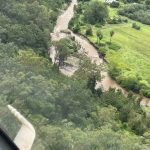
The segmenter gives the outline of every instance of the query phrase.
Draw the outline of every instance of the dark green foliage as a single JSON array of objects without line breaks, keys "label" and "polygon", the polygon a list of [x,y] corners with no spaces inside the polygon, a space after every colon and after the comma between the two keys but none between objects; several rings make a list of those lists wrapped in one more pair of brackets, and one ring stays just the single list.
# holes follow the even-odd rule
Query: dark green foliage
[{"label": "dark green foliage", "polygon": [[148,5],[150,5],[150,0],[145,0],[145,4]]},{"label": "dark green foliage", "polygon": [[78,18],[78,15],[76,13],[75,15],[71,20],[69,23],[69,28],[75,33],[79,33],[80,29],[80,22]]},{"label": "dark green foliage", "polygon": [[82,13],[82,3],[80,3],[76,6],[74,6],[74,11],[77,13]]},{"label": "dark green foliage", "polygon": [[109,64],[109,72],[110,76],[114,79],[119,75],[121,74],[121,70],[118,69],[114,66],[110,66]]},{"label": "dark green foliage", "polygon": [[93,92],[91,93],[95,93],[96,89],[95,91],[96,81],[96,76],[94,75],[90,77],[89,78],[87,84],[88,88]]},{"label": "dark green foliage", "polygon": [[[119,110],[119,116],[122,122],[128,122],[128,126],[136,132],[136,134],[143,134],[146,130],[146,123],[143,123],[146,121],[145,114],[139,113],[143,111],[141,110],[143,109],[139,108],[137,104],[134,104],[134,98],[131,97],[128,99],[123,96],[120,91],[118,92],[114,95],[114,90],[112,89],[110,89],[108,93],[108,96],[105,92],[101,97],[101,102],[108,105],[110,104],[115,107]],[[117,97],[117,102],[116,100]]]},{"label": "dark green foliage", "polygon": [[97,43],[100,44],[100,42],[103,38],[103,34],[99,29],[96,33],[97,39]]},{"label": "dark green foliage", "polygon": [[112,1],[114,2],[110,3],[110,7],[117,8],[121,5],[120,4],[118,1]]},{"label": "dark green foliage", "polygon": [[77,13],[76,12],[74,16],[69,23],[69,29],[70,29],[75,33],[79,33],[80,29],[80,25],[83,23],[79,20],[78,16],[79,17]]},{"label": "dark green foliage", "polygon": [[79,2],[89,2],[91,0],[79,0]]},{"label": "dark green foliage", "polygon": [[108,10],[106,5],[98,1],[92,1],[94,2],[90,2],[85,11],[84,16],[85,19],[88,23],[93,24],[99,23],[104,24],[106,19],[108,16]]},{"label": "dark green foliage", "polygon": [[136,92],[138,92],[140,88],[141,87],[137,84],[139,83],[138,77],[132,76],[134,77],[130,76],[129,75],[128,79],[124,78],[124,81],[121,81],[121,85],[125,88],[132,90]]},{"label": "dark green foliage", "polygon": [[133,28],[137,30],[140,30],[142,28],[135,23],[133,23],[132,25],[132,29]]},{"label": "dark green foliage", "polygon": [[86,28],[86,33],[84,33],[88,36],[92,36],[93,34],[92,27],[90,26],[88,26],[87,30]]},{"label": "dark green foliage", "polygon": [[72,40],[69,38],[63,38],[65,39],[61,39],[60,41],[54,43],[54,45],[56,48],[56,54],[57,52],[56,60],[60,61],[59,62],[59,66],[63,66],[65,61],[69,55],[73,54],[75,51],[76,53],[79,47],[78,44],[77,44]]},{"label": "dark green foliage", "polygon": [[109,45],[109,49],[116,50],[116,51],[120,49],[121,47],[115,43],[112,43]]},{"label": "dark green foliage", "polygon": [[[125,143],[119,138],[113,138],[114,136],[121,137],[125,134],[122,130],[122,122],[127,124],[127,128],[123,128],[127,132],[131,131],[141,135],[147,130],[147,119],[139,105],[135,103],[133,97],[125,98],[121,92],[115,92],[114,90],[110,90],[107,92],[102,92],[102,89],[95,90],[94,88],[96,80],[100,80],[100,68],[90,62],[90,58],[82,57],[79,70],[73,77],[69,78],[62,75],[55,69],[52,66],[47,59],[39,56],[30,50],[26,51],[19,51],[18,48],[11,44],[1,44],[0,47],[1,54],[3,57],[0,64],[0,102],[10,103],[19,109],[33,123],[36,128],[38,138],[33,147],[37,150],[42,149],[41,146],[45,149],[53,148],[70,149],[71,142],[76,147],[82,148],[84,149],[96,147],[98,148],[102,147],[106,148],[108,146],[119,147],[120,143]],[[7,60],[7,48],[12,48],[12,53]],[[140,143],[135,139],[136,142],[132,141],[131,147],[133,148],[133,143]],[[125,147],[127,148],[131,144],[127,143]],[[133,138],[130,134],[127,139]],[[84,136],[87,134],[92,134],[92,136]],[[117,143],[114,141],[119,140]],[[137,139],[138,137],[134,135]],[[79,143],[79,139],[81,138]],[[110,138],[111,135],[111,142]]]},{"label": "dark green foliage", "polygon": [[105,56],[107,51],[109,50],[108,47],[104,46],[105,47],[100,47],[99,50],[102,55]]},{"label": "dark green foliage", "polygon": [[74,33],[79,33],[80,29],[79,25],[77,25],[72,28],[72,29]]},{"label": "dark green foliage", "polygon": [[140,0],[125,0],[126,3],[140,3]]},{"label": "dark green foliage", "polygon": [[126,23],[128,22],[128,20],[123,18],[119,16],[120,17],[115,17],[107,19],[107,23],[111,24],[115,24]]},{"label": "dark green foliage", "polygon": [[[101,149],[112,150],[122,150],[145,149],[149,149],[149,118],[139,105],[139,103],[132,94],[129,94],[127,98],[119,91],[112,89],[104,92],[102,87],[95,89],[96,81],[101,79],[101,71],[104,66],[98,66],[85,56],[79,55],[80,61],[78,71],[71,77],[66,77],[59,72],[58,66],[51,64],[49,60],[38,54],[36,52],[43,54],[43,50],[47,48],[48,44],[48,37],[49,29],[51,30],[58,14],[58,9],[63,5],[64,1],[60,0],[55,1],[51,0],[1,0],[0,8],[4,13],[0,14],[0,37],[2,41],[0,45],[0,115],[8,113],[3,109],[8,103],[14,106],[24,115],[29,119],[36,129],[36,140],[33,146],[33,150],[61,150],[97,150]],[[67,38],[55,43],[57,50],[58,57],[63,64],[66,58],[78,50],[78,46],[75,42],[74,38],[70,39]],[[133,78],[131,77],[127,84],[121,83],[130,88],[134,88],[134,90],[138,90],[138,86],[142,86],[143,90],[145,88],[142,84],[134,86],[140,78]],[[0,121],[7,126],[10,126],[9,131],[16,129],[16,125],[11,120],[8,116],[4,116]],[[72,26],[77,27],[75,31],[79,32],[79,27],[83,22],[75,17],[74,21],[77,23],[70,22]],[[115,79],[116,74],[120,74],[122,73],[115,68],[111,68],[112,75]],[[97,32],[97,36],[100,40],[104,37],[100,30]],[[116,50],[116,46],[113,42],[110,47]],[[105,52],[107,49],[108,45],[100,44],[106,47]],[[110,35],[111,37],[115,34],[111,31]],[[15,43],[7,43],[12,40]],[[50,16],[46,13],[50,11]],[[22,51],[20,48],[27,49]]]},{"label": "dark green foliage", "polygon": [[112,41],[112,37],[113,37],[115,33],[112,29],[112,31],[110,31],[110,45]]},{"label": "dark green foliage", "polygon": [[149,5],[141,4],[134,4],[130,5],[126,7],[125,7],[117,12],[121,15],[122,15],[126,16],[134,20],[142,22],[142,23],[150,25],[150,18],[149,20],[150,16],[150,7]]},{"label": "dark green foliage", "polygon": [[6,0],[7,1],[2,0],[1,2],[0,9],[0,36],[1,42],[6,43],[11,42],[15,43],[19,48],[27,49],[25,48],[29,47],[33,49],[38,53],[42,55],[46,55],[47,53],[48,48],[49,44],[49,34],[53,29],[54,24],[58,15],[58,10],[56,9],[62,7],[62,6],[65,1],[61,0],[52,1],[48,1],[44,0],[44,1],[39,0],[29,1],[23,0],[19,1],[15,0],[10,0],[12,1]]}]

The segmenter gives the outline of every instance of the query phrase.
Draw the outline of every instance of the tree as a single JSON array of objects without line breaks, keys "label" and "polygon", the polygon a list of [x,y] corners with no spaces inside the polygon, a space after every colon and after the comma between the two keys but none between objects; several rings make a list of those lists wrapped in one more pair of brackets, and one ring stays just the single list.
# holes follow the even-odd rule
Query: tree
[{"label": "tree", "polygon": [[80,56],[80,60],[79,67],[78,71],[76,73],[77,77],[81,80],[82,80],[86,81],[87,85],[87,89],[88,87],[92,92],[94,94],[96,93],[96,89],[95,88],[97,79],[99,82],[101,79],[101,70],[103,69],[102,66],[98,65],[94,62],[92,63],[90,59],[85,56],[81,55],[83,56]]},{"label": "tree", "polygon": [[129,121],[128,119],[129,125],[134,132],[138,135],[142,135],[146,130],[146,124],[145,120],[146,121],[144,116],[143,118],[143,114],[141,114],[131,111],[133,112],[129,114]]},{"label": "tree", "polygon": [[150,5],[150,0],[145,0],[145,4],[148,5]]},{"label": "tree", "polygon": [[57,51],[57,55],[59,62],[59,66],[63,66],[64,64],[65,59],[66,60],[70,53],[69,54],[69,50],[64,43],[59,43],[56,47]]},{"label": "tree", "polygon": [[118,1],[113,1],[110,3],[110,7],[117,8],[121,5],[120,4]]},{"label": "tree", "polygon": [[110,44],[112,40],[113,35],[114,37],[115,32],[113,31],[114,30],[110,31]]},{"label": "tree", "polygon": [[105,23],[105,20],[108,16],[108,10],[106,5],[98,1],[92,1],[87,7],[85,12],[84,15],[85,20],[89,23],[92,24],[100,23],[103,24]]},{"label": "tree", "polygon": [[65,39],[61,39],[60,41],[54,43],[54,45],[56,48],[56,60],[60,61],[59,62],[59,66],[63,66],[65,61],[69,55],[75,52],[77,52],[78,48],[78,44],[74,43],[76,42],[74,41],[73,40],[68,38],[63,38]]},{"label": "tree", "polygon": [[86,29],[86,33],[87,37],[88,35],[92,36],[93,35],[93,31],[91,26],[87,26],[89,27]]},{"label": "tree", "polygon": [[97,36],[97,42],[99,45],[100,42],[103,38],[103,34],[99,29],[96,34]]},{"label": "tree", "polygon": [[116,108],[111,106],[110,104],[108,107],[97,107],[96,111],[91,114],[91,116],[93,120],[95,126],[98,127],[104,126],[110,124],[114,125],[116,124],[115,121],[117,120],[118,116],[118,112]]}]

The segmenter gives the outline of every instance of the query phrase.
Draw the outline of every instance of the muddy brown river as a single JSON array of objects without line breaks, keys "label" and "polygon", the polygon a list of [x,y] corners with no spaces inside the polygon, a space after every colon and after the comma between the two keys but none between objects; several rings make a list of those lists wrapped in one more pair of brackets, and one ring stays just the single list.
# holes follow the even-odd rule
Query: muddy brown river
[{"label": "muddy brown river", "polygon": [[[78,0],[72,0],[72,1],[69,7],[58,17],[55,28],[54,29],[53,33],[51,33],[51,37],[53,41],[57,41],[61,39],[62,38],[66,37],[66,34],[61,33],[62,30],[64,30],[68,29],[68,26],[69,22],[73,16],[74,14],[74,6],[78,4],[77,1]],[[98,52],[97,51],[95,47],[94,47],[83,37],[73,33],[72,31],[71,34],[71,35],[75,37],[75,39],[81,46],[84,51],[91,60],[92,61],[99,65],[101,63],[104,63],[102,64],[106,65],[105,62],[103,62],[103,59],[99,58]],[[114,80],[109,76],[107,72],[102,72],[103,77],[102,81],[97,83],[97,87],[100,86],[102,86],[104,90],[108,90],[110,87],[113,88],[121,90],[126,96],[129,93],[124,89]],[[150,99],[144,97],[141,102],[141,105],[146,106],[150,106]],[[50,52],[50,56],[53,62],[54,62],[56,53],[55,50],[55,48],[51,48]]]}]

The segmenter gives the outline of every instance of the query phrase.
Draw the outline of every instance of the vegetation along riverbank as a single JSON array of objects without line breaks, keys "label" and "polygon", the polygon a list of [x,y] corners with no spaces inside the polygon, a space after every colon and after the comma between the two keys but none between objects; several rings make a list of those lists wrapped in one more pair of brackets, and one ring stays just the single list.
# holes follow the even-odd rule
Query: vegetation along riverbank
[{"label": "vegetation along riverbank", "polygon": [[[107,23],[112,21],[108,16],[114,16],[119,8],[112,8],[96,1],[96,5],[91,1],[80,1],[78,6],[76,0],[71,1],[61,0],[2,0],[0,7],[0,82],[0,127],[2,127],[7,131],[11,138],[15,135],[14,130],[18,129],[16,120],[12,118],[5,108],[8,103],[16,108],[34,125],[36,132],[36,139],[31,150],[125,150],[149,150],[150,144],[150,121],[149,108],[140,105],[141,98],[137,98],[131,91],[125,96],[121,91],[108,87],[107,91],[103,90],[102,85],[95,89],[96,83],[103,80],[101,73],[105,71],[101,65],[102,61],[99,56],[96,50],[86,39],[71,32],[70,36],[65,35],[60,31],[68,28],[68,24],[74,13],[74,8],[76,11],[75,17],[70,23],[70,28],[75,32],[80,32],[89,38],[91,42],[97,45],[111,66],[110,66],[110,74],[115,75],[111,70],[114,67],[112,62],[111,57],[115,58],[114,61],[116,73],[115,78],[119,76],[118,71],[118,67],[121,62],[116,60],[123,56],[114,57],[115,55],[122,54],[126,51],[129,53],[119,41],[119,34],[123,39],[124,30],[120,31],[122,26],[126,26],[131,30],[130,33],[126,31],[129,39],[128,47],[135,47],[131,43],[131,38],[128,34],[137,33],[145,33],[139,35],[142,39],[143,44],[147,43],[148,38],[146,39],[149,26],[140,23],[132,24],[134,21],[127,18],[121,17],[121,19],[124,23],[112,25]],[[77,69],[72,75],[68,77],[61,73],[60,69],[69,65],[67,59],[77,57],[79,61]],[[56,52],[54,59],[51,60],[48,53],[52,45]],[[96,10],[95,8],[102,10],[95,15],[91,15],[91,10]],[[120,7],[128,6],[120,1]],[[83,48],[87,55],[82,54]],[[135,63],[140,59],[136,56]],[[81,20],[84,15],[86,16],[85,20]],[[139,78],[145,82],[148,80]],[[139,49],[141,45],[137,42]],[[143,57],[146,55],[143,50]],[[97,15],[102,15],[102,17],[97,17]],[[136,53],[135,48],[132,52]],[[95,24],[95,21],[101,22]],[[127,5],[130,2],[126,1]]]},{"label": "vegetation along riverbank", "polygon": [[[75,8],[76,12],[75,16],[70,23],[70,28],[75,32],[85,35],[92,43],[98,47],[100,52],[105,58],[109,64],[109,74],[123,87],[129,90],[140,93],[142,95],[149,97],[150,91],[150,79],[149,75],[150,67],[149,53],[150,47],[150,28],[148,23],[144,22],[136,17],[135,18],[128,15],[128,11],[134,11],[134,15],[139,12],[138,8],[145,10],[145,6],[147,11],[145,13],[145,20],[149,20],[148,13],[146,14],[149,10],[149,6],[144,1],[142,4],[128,3],[126,4],[122,2],[114,2],[114,4],[103,3],[103,1],[97,1],[101,3],[99,8],[96,2],[86,1],[82,2],[81,0],[77,8]],[[94,15],[98,15],[96,8],[98,12],[101,8],[99,15],[104,14],[108,14],[102,16],[101,20],[96,20],[90,19],[90,14],[93,19]],[[93,12],[91,11],[93,7]],[[111,35],[112,31],[114,33]]]}]

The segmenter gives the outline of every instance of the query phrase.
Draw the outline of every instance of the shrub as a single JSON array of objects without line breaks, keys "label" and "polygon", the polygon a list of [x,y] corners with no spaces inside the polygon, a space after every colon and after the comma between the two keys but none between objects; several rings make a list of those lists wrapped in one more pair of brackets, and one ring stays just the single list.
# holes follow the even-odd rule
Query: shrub
[{"label": "shrub", "polygon": [[96,26],[94,27],[101,28],[102,26],[102,25],[98,23],[94,25]]},{"label": "shrub", "polygon": [[128,20],[123,18],[119,16],[120,17],[115,17],[111,19],[109,19],[106,21],[110,24],[114,24],[127,23],[128,21]]},{"label": "shrub", "polygon": [[105,56],[107,51],[108,51],[108,48],[106,46],[104,47],[99,48],[100,53]]},{"label": "shrub", "polygon": [[118,1],[112,1],[114,2],[110,3],[110,7],[117,8],[121,5],[120,4]]},{"label": "shrub", "polygon": [[145,3],[146,5],[150,5],[150,0],[146,0]]},{"label": "shrub", "polygon": [[139,92],[139,86],[138,81],[139,83],[137,76],[133,76],[131,75],[127,77],[123,76],[125,77],[122,77],[121,81],[122,79],[121,84],[122,86],[127,89],[137,92]]},{"label": "shrub", "polygon": [[111,43],[111,45],[109,45],[109,49],[115,50],[119,50],[121,47],[115,43]]},{"label": "shrub", "polygon": [[97,44],[102,47],[106,46],[106,43],[104,42],[100,42],[102,43]]},{"label": "shrub", "polygon": [[71,34],[70,30],[66,29],[67,30],[61,30],[61,32],[67,34]]},{"label": "shrub", "polygon": [[80,29],[79,25],[75,25],[77,26],[74,26],[72,30],[73,30],[74,33],[79,33]]},{"label": "shrub", "polygon": [[72,36],[69,38],[73,41],[75,41],[75,36]]},{"label": "shrub", "polygon": [[[109,65],[109,74],[113,79],[117,79],[115,78],[117,77],[121,74],[121,70],[115,66],[113,66]],[[116,80],[120,83],[121,83],[121,80],[119,79]]]},{"label": "shrub", "polygon": [[92,27],[90,26],[88,26],[87,30],[86,28],[86,33],[84,34],[91,36],[93,35]]},{"label": "shrub", "polygon": [[124,22],[127,23],[128,23],[128,19],[124,19]]},{"label": "shrub", "polygon": [[140,0],[126,0],[127,3],[140,3]]},{"label": "shrub", "polygon": [[82,13],[82,9],[80,3],[77,7],[77,5],[74,6],[74,11],[78,13]]},{"label": "shrub", "polygon": [[142,28],[135,23],[133,23],[132,25],[132,29],[133,28],[137,30],[140,30]]}]

